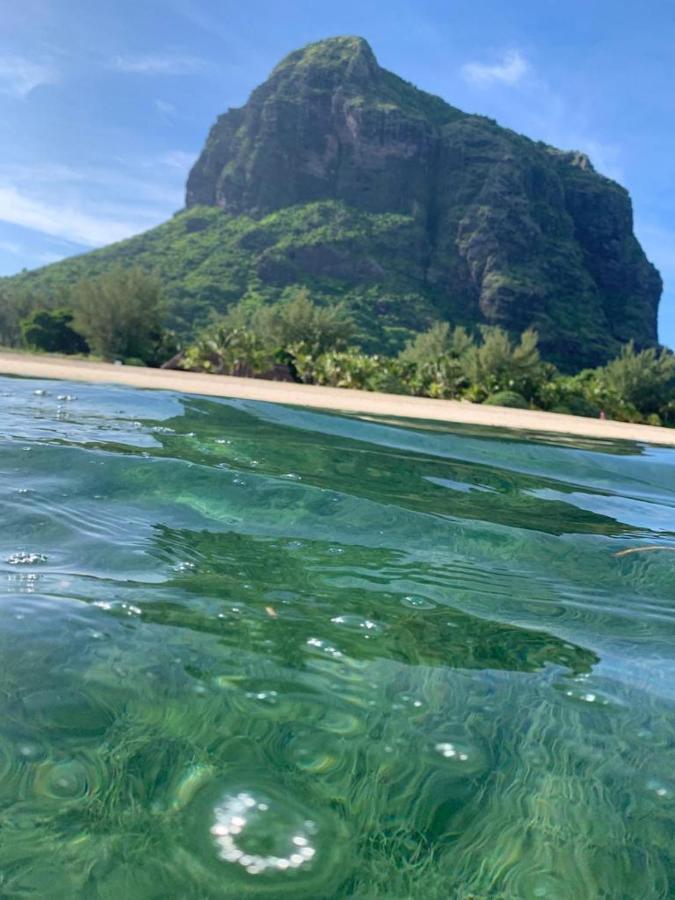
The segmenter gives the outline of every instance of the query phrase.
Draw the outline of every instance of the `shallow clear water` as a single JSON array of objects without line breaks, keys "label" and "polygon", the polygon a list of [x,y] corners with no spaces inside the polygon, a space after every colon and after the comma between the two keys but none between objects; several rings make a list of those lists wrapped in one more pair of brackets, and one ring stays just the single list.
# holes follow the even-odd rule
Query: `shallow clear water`
[{"label": "shallow clear water", "polygon": [[675,452],[629,445],[531,440],[512,434],[356,419],[256,403],[0,378],[0,897],[102,900],[246,898],[508,898],[643,899],[675,897],[675,554],[665,550],[614,556],[622,549],[656,545],[675,548]]}]

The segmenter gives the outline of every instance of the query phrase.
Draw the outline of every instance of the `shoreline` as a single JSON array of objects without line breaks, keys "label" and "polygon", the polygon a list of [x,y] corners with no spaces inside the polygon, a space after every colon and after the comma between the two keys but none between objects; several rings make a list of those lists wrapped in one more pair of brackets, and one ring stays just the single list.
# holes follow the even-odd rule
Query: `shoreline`
[{"label": "shoreline", "polygon": [[675,429],[574,416],[565,414],[482,405],[464,401],[445,400],[257,379],[120,365],[56,356],[0,351],[0,375],[119,385],[233,399],[243,399],[284,404],[340,413],[354,413],[511,429],[515,430],[609,440],[625,440],[656,445],[675,447]]}]

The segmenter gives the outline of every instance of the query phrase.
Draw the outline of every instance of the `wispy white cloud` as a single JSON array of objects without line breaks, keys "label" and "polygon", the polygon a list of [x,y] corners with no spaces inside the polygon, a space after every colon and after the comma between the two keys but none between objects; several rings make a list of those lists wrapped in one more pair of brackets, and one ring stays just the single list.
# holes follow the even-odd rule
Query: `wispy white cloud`
[{"label": "wispy white cloud", "polygon": [[22,247],[18,244],[12,241],[0,240],[0,251],[14,255],[20,255],[22,252]]},{"label": "wispy white cloud", "polygon": [[499,61],[491,64],[476,62],[465,63],[461,68],[462,77],[468,82],[481,86],[486,86],[496,83],[512,86],[518,83],[530,71],[530,65],[521,53],[515,49],[504,53]]},{"label": "wispy white cloud", "polygon": [[154,99],[154,108],[159,112],[161,116],[167,119],[171,119],[175,116],[177,111],[175,105],[162,99]]},{"label": "wispy white cloud", "polygon": [[209,67],[201,58],[183,55],[150,55],[136,56],[116,56],[111,62],[111,68],[119,72],[129,74],[137,74],[154,76],[163,75],[175,76],[196,73],[204,70]]},{"label": "wispy white cloud", "polygon": [[166,153],[159,159],[163,165],[172,169],[177,169],[183,172],[187,172],[193,165],[197,157],[197,153],[191,153],[180,150],[174,150]]},{"label": "wispy white cloud", "polygon": [[59,79],[59,72],[54,66],[41,63],[37,63],[20,56],[0,56],[0,93],[18,99],[24,99],[36,88],[43,85],[56,83]]},{"label": "wispy white cloud", "polygon": [[469,63],[462,67],[461,74],[470,87],[485,87],[495,83],[513,87],[517,86],[517,90],[497,91],[482,94],[482,111],[519,132],[562,149],[582,151],[588,155],[598,172],[622,183],[625,177],[621,148],[617,143],[607,140],[597,129],[591,103],[577,97],[575,103],[556,86],[552,85],[541,71],[527,60],[521,52],[514,50],[507,53],[495,64]]},{"label": "wispy white cloud", "polygon": [[[114,202],[122,201],[122,209],[131,209],[150,204],[158,204],[153,216],[156,221],[181,205],[183,197],[182,172],[180,177],[169,168],[168,173],[160,170],[169,166],[170,159],[175,170],[181,151],[172,151],[162,157],[145,160],[118,160],[118,167],[84,165],[79,167],[64,165],[59,163],[29,164],[0,164],[0,186],[14,187],[24,195],[57,196],[68,200],[62,204],[78,208],[87,205],[87,199],[100,209],[104,203],[107,210],[114,210]],[[186,159],[194,159],[189,154],[185,154]]]},{"label": "wispy white cloud", "polygon": [[[115,159],[111,165],[63,165],[57,161],[32,165],[28,163],[0,164],[0,221],[27,228],[45,235],[87,247],[95,247],[120,240],[159,224],[182,206],[185,174],[194,157],[183,151],[175,150],[153,158]],[[15,235],[8,235],[11,242]]]},{"label": "wispy white cloud", "polygon": [[56,203],[52,204],[32,198],[21,192],[12,186],[0,186],[0,220],[12,224],[37,231],[55,237],[59,237],[78,244],[94,247],[121,240],[138,232],[148,225],[140,217],[126,221],[88,214],[80,209]]}]

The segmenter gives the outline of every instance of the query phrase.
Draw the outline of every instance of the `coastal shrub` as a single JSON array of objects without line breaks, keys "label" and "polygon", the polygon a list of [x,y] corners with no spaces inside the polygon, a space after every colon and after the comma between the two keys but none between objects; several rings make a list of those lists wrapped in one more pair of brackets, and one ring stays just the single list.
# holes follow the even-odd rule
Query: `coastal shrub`
[{"label": "coastal shrub", "polygon": [[67,354],[80,354],[89,352],[89,347],[85,339],[72,327],[73,315],[71,311],[63,309],[50,310],[46,309],[40,309],[35,311],[21,322],[22,343],[27,347],[47,352],[57,352]]},{"label": "coastal shrub", "polygon": [[365,354],[357,350],[352,349],[347,351],[332,351],[313,358],[296,350],[295,364],[299,380],[308,383],[338,387],[394,393],[409,393],[410,391],[397,361],[391,358]]},{"label": "coastal shrub", "polygon": [[579,396],[573,396],[565,403],[560,403],[550,408],[550,411],[562,414],[586,417],[595,418],[600,417],[602,410],[598,405],[583,397]]},{"label": "coastal shrub", "polygon": [[489,396],[484,402],[485,405],[500,406],[521,409],[528,409],[529,405],[526,399],[520,394],[514,391],[505,390],[497,392]]},{"label": "coastal shrub", "polygon": [[675,357],[667,351],[648,350],[638,352],[629,344],[617,359],[604,368],[585,370],[574,376],[560,374],[553,364],[541,360],[536,332],[527,331],[516,340],[500,327],[483,327],[477,336],[441,321],[415,336],[396,357],[370,354],[349,343],[357,338],[353,321],[342,307],[324,307],[313,302],[306,290],[293,290],[284,301],[270,306],[262,296],[250,295],[209,326],[184,355],[182,367],[220,373],[296,380],[303,383],[444,398],[458,398],[515,408],[535,408],[591,417],[605,416],[626,421],[675,424]]},{"label": "coastal shrub", "polygon": [[19,347],[23,344],[22,324],[27,318],[37,311],[52,308],[60,303],[61,297],[53,297],[40,291],[36,291],[27,285],[20,286],[12,285],[0,285],[0,345],[8,347]]},{"label": "coastal shrub", "polygon": [[412,364],[416,366],[425,366],[449,357],[460,359],[476,344],[464,327],[451,328],[449,322],[437,322],[426,331],[419,333],[414,340],[410,341],[399,355],[399,359],[403,362]]},{"label": "coastal shrub", "polygon": [[149,364],[157,364],[165,338],[162,325],[164,307],[161,284],[158,279],[139,268],[126,269],[118,268],[105,274],[78,282],[72,293],[74,316],[73,326],[85,339],[94,353],[108,359],[140,358]]},{"label": "coastal shrub", "polygon": [[232,321],[223,319],[205,330],[193,345],[187,349],[182,364],[184,369],[239,376],[261,376],[273,368],[276,362],[276,353],[274,349],[266,346],[254,332],[243,326],[233,326]]},{"label": "coastal shrub", "polygon": [[565,414],[598,418],[601,413],[601,407],[592,396],[585,381],[577,376],[562,376],[556,373],[551,377],[547,378],[538,388],[533,399],[535,406],[545,410]]},{"label": "coastal shrub", "polygon": [[675,354],[665,349],[650,348],[637,352],[632,341],[621,349],[619,356],[600,369],[594,370],[599,388],[646,415],[656,413],[675,395]]},{"label": "coastal shrub", "polygon": [[462,327],[452,328],[447,322],[438,322],[408,343],[398,357],[398,362],[413,394],[438,398],[455,398],[460,396],[469,385],[464,358],[475,345],[469,333]]},{"label": "coastal shrub", "polygon": [[354,323],[341,306],[322,307],[314,303],[305,289],[297,291],[285,301],[271,306],[255,296],[244,300],[206,327],[186,353],[183,366],[222,374],[264,376],[279,367],[285,367],[290,377],[309,379],[316,360],[329,350],[334,352],[346,347],[355,331]]},{"label": "coastal shrub", "polygon": [[514,342],[503,328],[483,326],[481,330],[482,342],[469,348],[464,355],[465,370],[473,390],[472,399],[482,401],[492,394],[502,391],[512,391],[522,394],[527,400],[534,396],[541,381],[546,377],[547,366],[541,359],[538,348],[538,337],[535,331],[527,330],[522,334],[518,343]]},{"label": "coastal shrub", "polygon": [[288,348],[301,343],[310,353],[318,355],[330,350],[340,350],[345,348],[355,333],[355,324],[342,305],[327,307],[319,306],[312,301],[307,289],[300,289],[286,302],[271,306],[261,307],[253,317],[251,325],[264,341],[280,348]]},{"label": "coastal shrub", "polygon": [[274,350],[287,349],[292,346],[301,345],[310,353],[316,356],[329,350],[345,349],[356,332],[354,322],[341,304],[333,306],[321,306],[313,302],[307,290],[301,287],[285,300],[275,304],[267,304],[259,298],[248,299],[231,308],[220,321],[223,328],[243,328],[254,334],[259,344]]}]

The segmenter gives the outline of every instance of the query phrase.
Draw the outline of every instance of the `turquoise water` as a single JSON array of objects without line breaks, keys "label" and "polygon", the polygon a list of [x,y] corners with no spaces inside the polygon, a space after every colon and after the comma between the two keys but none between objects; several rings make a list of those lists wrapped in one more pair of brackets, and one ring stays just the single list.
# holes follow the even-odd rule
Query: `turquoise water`
[{"label": "turquoise water", "polygon": [[210,900],[214,898],[461,898],[647,899],[675,897],[675,554],[664,550],[615,556],[620,550],[653,545],[675,548],[675,452],[625,444],[525,439],[522,435],[336,416],[265,404],[6,378],[0,381],[0,897],[102,900]]}]

